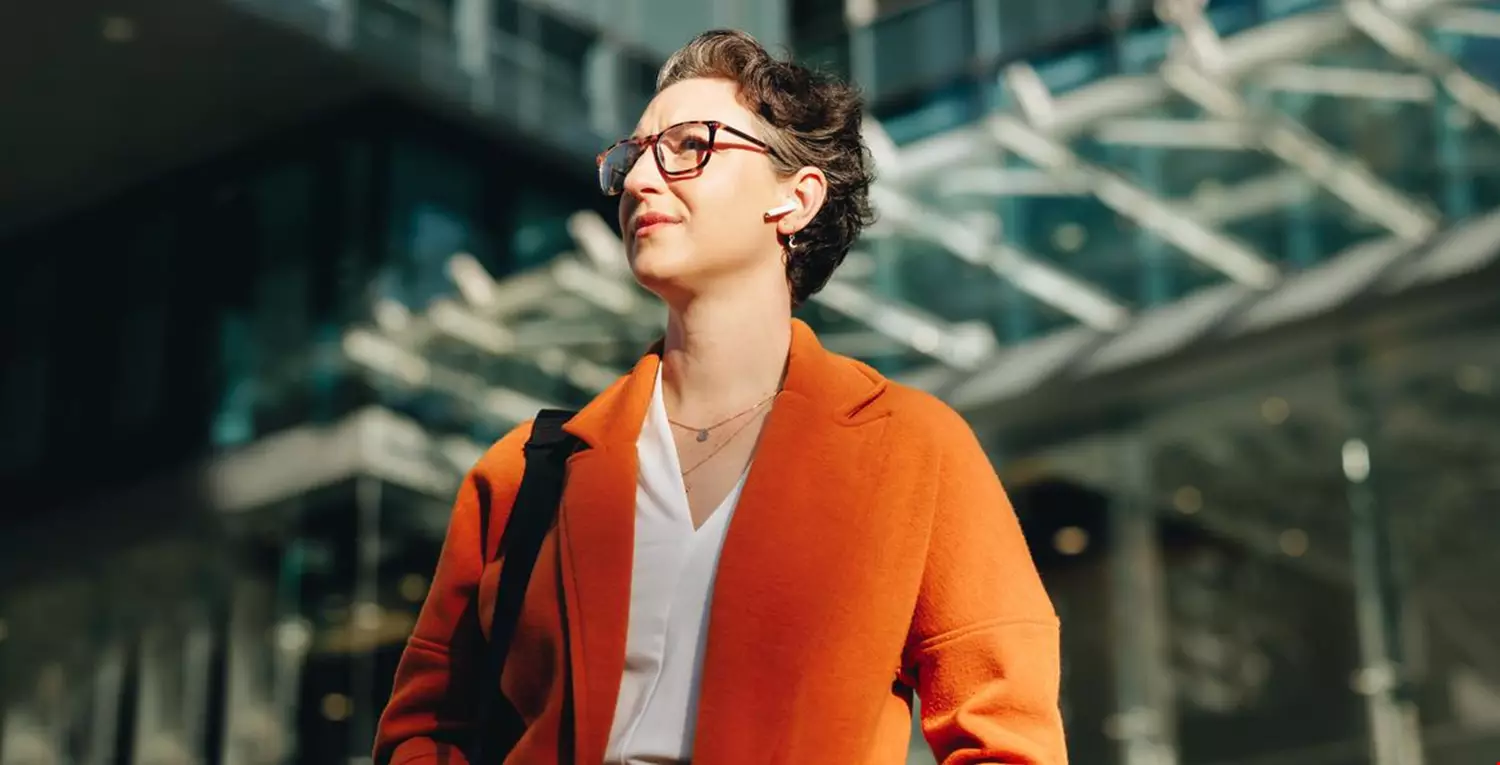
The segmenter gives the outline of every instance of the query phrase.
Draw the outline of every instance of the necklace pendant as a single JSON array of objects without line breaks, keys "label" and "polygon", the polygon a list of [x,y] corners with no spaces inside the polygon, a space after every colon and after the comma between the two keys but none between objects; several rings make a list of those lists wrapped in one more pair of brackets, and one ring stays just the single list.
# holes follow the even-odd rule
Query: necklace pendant
[{"label": "necklace pendant", "polygon": [[709,431],[706,429],[701,429],[697,431],[696,440],[699,442],[705,442],[709,439],[710,435]]}]

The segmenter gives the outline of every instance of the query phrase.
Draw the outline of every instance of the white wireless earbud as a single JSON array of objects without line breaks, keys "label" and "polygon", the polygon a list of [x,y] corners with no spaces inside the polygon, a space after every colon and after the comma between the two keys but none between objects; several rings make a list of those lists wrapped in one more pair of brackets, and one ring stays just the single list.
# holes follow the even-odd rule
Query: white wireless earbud
[{"label": "white wireless earbud", "polygon": [[785,204],[766,211],[764,215],[767,222],[795,211],[798,209],[798,204],[794,201],[790,201]]}]

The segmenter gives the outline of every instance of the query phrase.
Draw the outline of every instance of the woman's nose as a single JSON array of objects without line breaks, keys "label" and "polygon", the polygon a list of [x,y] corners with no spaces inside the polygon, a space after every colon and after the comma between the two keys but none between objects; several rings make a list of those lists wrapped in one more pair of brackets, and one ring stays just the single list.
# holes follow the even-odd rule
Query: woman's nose
[{"label": "woman's nose", "polygon": [[654,191],[658,192],[662,190],[665,180],[655,159],[653,147],[642,152],[626,175],[623,188],[626,193],[639,199],[643,193]]}]

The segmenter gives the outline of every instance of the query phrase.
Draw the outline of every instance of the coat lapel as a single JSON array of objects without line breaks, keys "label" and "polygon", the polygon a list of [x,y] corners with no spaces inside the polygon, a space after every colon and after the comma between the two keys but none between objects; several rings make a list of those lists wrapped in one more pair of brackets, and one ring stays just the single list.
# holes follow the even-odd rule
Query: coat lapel
[{"label": "coat lapel", "polygon": [[817,674],[819,667],[802,666],[814,653],[807,645],[850,604],[830,604],[823,585],[848,574],[850,561],[839,552],[840,540],[850,540],[849,523],[859,524],[858,513],[871,502],[870,486],[877,484],[884,457],[885,411],[875,401],[886,384],[874,371],[825,351],[807,326],[796,321],[784,390],[766,425],[751,472],[731,521],[717,568],[701,686],[693,761],[712,762],[742,758],[747,751],[774,752],[775,741],[758,740],[755,736],[786,728],[789,699],[787,679]]},{"label": "coat lapel", "polygon": [[637,463],[636,444],[653,389],[659,358],[654,352],[644,357],[632,372],[594,400],[564,427],[587,445],[570,459],[559,524],[573,696],[577,763],[603,761],[624,667],[633,556]]},{"label": "coat lapel", "polygon": [[[785,387],[765,427],[751,472],[729,527],[716,573],[700,697],[694,761],[715,761],[765,749],[775,742],[747,740],[746,736],[783,727],[786,678],[806,670],[806,641],[830,615],[815,585],[847,563],[829,543],[849,536],[845,530],[882,468],[885,410],[872,404],[887,384],[874,372],[825,351],[805,324],[795,321]],[[624,378],[600,395],[565,426],[588,447],[571,457],[559,524],[574,707],[576,763],[601,762],[604,756],[624,668],[633,557],[638,439],[660,363],[659,344]]]}]

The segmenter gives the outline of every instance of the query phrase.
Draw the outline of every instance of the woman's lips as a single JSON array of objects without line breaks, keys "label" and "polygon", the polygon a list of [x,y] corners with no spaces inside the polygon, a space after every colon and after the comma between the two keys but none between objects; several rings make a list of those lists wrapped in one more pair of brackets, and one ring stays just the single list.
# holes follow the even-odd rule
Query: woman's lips
[{"label": "woman's lips", "polygon": [[662,220],[664,221],[644,223],[638,226],[635,233],[637,237],[643,237],[648,236],[654,232],[675,224],[675,222]]},{"label": "woman's lips", "polygon": [[637,216],[634,233],[638,237],[647,236],[654,232],[679,222],[679,219],[661,213],[649,212]]}]

